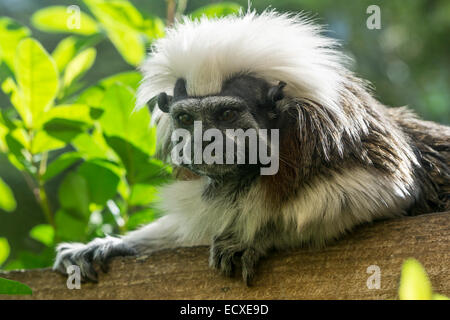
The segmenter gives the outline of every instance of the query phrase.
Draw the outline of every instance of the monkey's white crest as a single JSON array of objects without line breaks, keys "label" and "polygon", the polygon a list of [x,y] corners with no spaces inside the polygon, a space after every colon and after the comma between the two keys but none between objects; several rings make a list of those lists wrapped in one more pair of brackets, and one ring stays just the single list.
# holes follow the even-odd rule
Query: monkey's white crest
[{"label": "monkey's white crest", "polygon": [[[339,93],[344,90],[345,70],[342,64],[347,58],[336,50],[337,42],[321,35],[321,28],[301,15],[281,14],[274,11],[266,11],[260,14],[251,11],[208,21],[207,17],[193,22],[186,18],[167,31],[167,36],[155,42],[148,58],[142,66],[144,78],[138,92],[137,107],[140,107],[161,92],[172,93],[176,80],[183,77],[186,81],[188,94],[195,96],[211,95],[220,92],[223,82],[234,75],[249,73],[273,83],[283,81],[287,83],[285,91],[290,96],[313,100],[328,108],[343,123],[347,123],[339,106]],[[164,117],[159,110],[155,110],[153,117],[154,120]]]}]

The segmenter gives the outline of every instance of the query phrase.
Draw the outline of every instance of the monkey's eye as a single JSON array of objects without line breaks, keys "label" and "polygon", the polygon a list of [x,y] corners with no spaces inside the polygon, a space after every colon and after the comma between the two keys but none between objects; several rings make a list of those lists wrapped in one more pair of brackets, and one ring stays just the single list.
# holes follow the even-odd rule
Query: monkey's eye
[{"label": "monkey's eye", "polygon": [[237,116],[237,111],[229,109],[228,109],[224,111],[219,115],[219,120],[222,121],[229,121],[227,122],[234,120]]},{"label": "monkey's eye", "polygon": [[176,117],[179,123],[180,123],[185,126],[188,126],[193,124],[194,120],[192,116],[186,113],[181,113],[183,114],[180,114]]}]

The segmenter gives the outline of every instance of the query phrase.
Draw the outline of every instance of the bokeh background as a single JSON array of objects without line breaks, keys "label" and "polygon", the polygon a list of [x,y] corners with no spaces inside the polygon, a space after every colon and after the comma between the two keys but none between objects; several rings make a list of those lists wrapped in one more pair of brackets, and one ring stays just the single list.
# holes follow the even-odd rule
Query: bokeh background
[{"label": "bokeh background", "polygon": [[[295,12],[304,11],[313,16],[319,23],[327,25],[327,34],[341,41],[344,50],[353,60],[351,69],[374,85],[377,99],[389,106],[409,106],[422,118],[450,125],[450,0],[416,0],[412,1],[396,0],[371,1],[325,0],[254,0],[253,7],[259,12],[270,6],[278,10]],[[13,212],[0,211],[0,238],[7,239],[9,255],[4,264],[5,268],[47,266],[51,258],[48,252],[53,250],[54,243],[46,245],[41,236],[29,236],[34,226],[48,224],[43,211],[24,176],[8,159],[7,154],[0,152],[0,178],[12,189],[17,205]],[[92,15],[89,9],[83,1],[69,0],[0,0],[0,17],[4,16],[14,19],[31,30],[33,38],[37,39],[48,52],[52,52],[61,40],[67,37],[67,32],[45,32],[31,23],[30,19],[35,12],[45,7],[57,5],[63,6],[78,5],[84,13]],[[97,57],[90,69],[84,74],[82,84],[74,90],[80,92],[106,77],[122,72],[136,70],[136,66],[127,62],[112,43],[106,38],[96,42]],[[167,2],[163,0],[129,0],[145,17],[158,17],[164,22],[167,18]],[[51,208],[59,208],[58,191],[66,176],[67,170],[45,185]],[[381,8],[381,29],[370,30],[365,26],[368,15],[365,10],[374,3]],[[209,4],[221,4],[221,1],[189,0],[180,2],[184,13],[189,14]],[[104,223],[98,231],[90,233],[89,238],[103,233],[120,231],[117,225]],[[10,98],[0,89],[0,107],[3,111],[11,107]],[[114,208],[107,205],[101,214],[114,214]],[[232,2],[247,8],[247,0],[237,0]],[[61,151],[55,150],[50,158],[54,160]],[[1,82],[7,77],[0,72]],[[146,208],[152,208],[151,203]]]}]

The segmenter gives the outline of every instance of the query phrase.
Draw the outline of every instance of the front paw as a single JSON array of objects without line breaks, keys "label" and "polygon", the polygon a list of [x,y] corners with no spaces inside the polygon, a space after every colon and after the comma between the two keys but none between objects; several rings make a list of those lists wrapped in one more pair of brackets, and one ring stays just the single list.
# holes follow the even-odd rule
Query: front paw
[{"label": "front paw", "polygon": [[230,237],[218,237],[213,240],[210,252],[210,266],[220,271],[227,276],[232,276],[237,267],[241,266],[242,277],[247,286],[250,286],[254,278],[257,264],[260,259],[264,254],[263,250],[258,250],[254,247],[248,246],[244,246]]},{"label": "front paw", "polygon": [[93,264],[96,264],[101,268],[103,272],[108,272],[108,263],[111,258],[118,256],[128,256],[137,254],[136,250],[126,245],[121,239],[112,237],[108,237],[104,238],[97,238],[87,244],[77,243],[63,243],[58,245],[56,259],[52,269],[67,275],[67,268],[72,265],[79,266],[82,280],[86,280],[96,282],[98,281],[98,276]]}]

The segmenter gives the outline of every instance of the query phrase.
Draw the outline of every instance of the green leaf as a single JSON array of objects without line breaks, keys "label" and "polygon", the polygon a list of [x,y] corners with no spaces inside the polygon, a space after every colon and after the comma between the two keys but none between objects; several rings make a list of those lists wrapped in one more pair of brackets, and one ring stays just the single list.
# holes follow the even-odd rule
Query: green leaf
[{"label": "green leaf", "polygon": [[0,153],[6,153],[7,151],[7,147],[5,139],[6,136],[9,131],[9,130],[5,124],[1,123],[1,113],[0,116]]},{"label": "green leaf", "polygon": [[106,19],[137,29],[141,28],[144,24],[144,20],[141,14],[133,5],[130,1],[124,0],[83,0],[97,17],[101,21]]},{"label": "green leaf", "polygon": [[74,121],[82,122],[86,124],[90,124],[93,122],[90,115],[91,110],[88,105],[84,104],[68,104],[64,105],[59,105],[54,107],[47,112],[45,116],[46,121],[49,121],[53,119],[62,119]]},{"label": "green leaf", "polygon": [[0,123],[8,129],[13,130],[20,126],[21,126],[21,121],[16,119],[15,118],[15,112],[12,108],[8,108],[6,109],[1,109],[0,112]]},{"label": "green leaf", "polygon": [[106,1],[102,0],[83,0],[102,25],[111,41],[119,52],[128,63],[135,66],[141,63],[145,56],[145,45],[142,32],[139,29],[145,24],[141,14],[129,1],[121,0]]},{"label": "green leaf", "polygon": [[55,232],[52,226],[47,224],[42,224],[34,226],[30,232],[30,237],[40,242],[49,247],[53,245]]},{"label": "green leaf", "polygon": [[104,97],[104,89],[97,85],[95,86],[90,87],[82,92],[76,100],[76,104],[77,103],[85,104],[91,107],[99,108]]},{"label": "green leaf", "polygon": [[81,241],[81,242],[86,240],[86,235],[88,224],[88,220],[77,216],[74,216],[67,211],[62,209],[61,209],[56,212],[55,216],[56,234],[57,238],[63,241]]},{"label": "green leaf", "polygon": [[6,144],[8,148],[8,158],[14,166],[15,166],[20,170],[27,170],[32,173],[33,167],[31,163],[31,156],[27,152],[24,145],[20,140],[18,135],[15,134],[16,130],[20,129],[16,129],[6,134],[5,139]]},{"label": "green leaf", "polygon": [[95,60],[96,54],[96,50],[93,48],[88,48],[79,53],[74,59],[69,62],[66,68],[64,75],[63,82],[65,87],[70,86],[74,80],[81,77],[86,71],[90,69],[93,64]]},{"label": "green leaf", "polygon": [[141,183],[151,183],[159,181],[166,178],[167,172],[164,164],[160,161],[155,159],[151,159],[148,154],[147,154],[132,144],[122,138],[114,136],[112,137],[104,136],[108,144],[117,154],[126,170],[126,175],[127,179],[130,184]]},{"label": "green leaf", "polygon": [[83,177],[84,177],[88,184],[89,196],[90,202],[100,205],[104,205],[110,199],[114,197],[117,193],[117,188],[120,178],[116,173],[105,166],[102,162],[92,160],[84,162],[79,168],[78,173]]},{"label": "green leaf", "polygon": [[59,188],[58,193],[59,200],[61,207],[65,211],[72,213],[77,217],[82,220],[84,219],[87,220],[90,214],[89,209],[89,192],[88,183],[84,177],[77,173],[73,172],[69,172],[64,179],[61,184]]},{"label": "green leaf", "polygon": [[27,131],[21,127],[16,127],[14,130],[10,131],[11,136],[15,138],[19,143],[20,141],[21,146],[26,149],[30,149],[30,137]]},{"label": "green leaf", "polygon": [[22,97],[19,91],[19,89],[15,81],[10,77],[8,77],[2,84],[2,89],[4,93],[8,95],[11,103],[17,111],[22,118],[22,119],[31,118],[31,114],[30,113],[23,104],[22,99]]},{"label": "green leaf", "polygon": [[15,76],[17,80],[21,101],[21,107],[18,111],[27,126],[34,128],[38,127],[40,118],[52,105],[58,91],[59,84],[58,71],[54,61],[38,41],[29,38],[21,41],[17,48],[17,53],[15,59]]},{"label": "green leaf", "polygon": [[45,131],[41,130],[39,130],[34,137],[32,146],[31,151],[33,154],[37,154],[54,150],[60,149],[65,147],[67,145],[61,140],[63,139],[56,138],[56,137],[49,134]]},{"label": "green leaf", "polygon": [[68,143],[72,141],[75,137],[81,134],[87,130],[87,124],[83,122],[65,119],[55,118],[44,124],[44,130],[51,136],[61,141]]},{"label": "green leaf", "polygon": [[15,130],[8,132],[5,137],[6,145],[7,143],[9,153],[11,153],[15,155],[19,160],[24,161],[31,160],[31,157],[29,160],[29,158],[25,156],[26,151],[25,150],[25,145],[28,145],[28,141],[24,141],[20,137],[20,135],[16,133],[20,131],[23,129],[15,129]]},{"label": "green leaf", "polygon": [[425,270],[421,264],[417,260],[410,258],[403,263],[400,283],[399,294],[399,298],[402,300],[428,300],[432,298],[432,291],[431,284],[429,280]]},{"label": "green leaf", "polygon": [[132,188],[130,197],[129,202],[132,206],[146,205],[150,203],[156,199],[157,189],[155,185],[147,184],[135,184]]},{"label": "green leaf", "polygon": [[8,66],[10,70],[14,71],[14,58],[16,53],[16,49],[19,42],[24,38],[30,36],[31,32],[28,28],[23,26],[16,21],[7,17],[0,17],[0,57]]},{"label": "green leaf", "polygon": [[62,72],[66,67],[68,63],[72,60],[76,53],[77,49],[77,41],[75,37],[71,36],[67,37],[60,41],[52,53],[52,56],[58,68],[59,72]]},{"label": "green leaf", "polygon": [[439,294],[433,294],[432,299],[433,300],[450,300],[450,298],[446,296]]},{"label": "green leaf", "polygon": [[129,230],[134,230],[143,225],[147,224],[155,219],[155,213],[153,209],[145,209],[140,211],[139,211],[132,214],[129,218],[126,225],[128,231]]},{"label": "green leaf", "polygon": [[10,247],[8,242],[6,238],[2,237],[0,237],[0,266],[4,265],[3,264],[7,259],[10,253]]},{"label": "green leaf", "polygon": [[131,65],[136,66],[140,65],[145,57],[145,44],[142,37],[140,33],[133,29],[119,24],[115,24],[111,21],[108,20],[108,22],[103,22],[103,26],[104,26],[107,32],[109,38],[120,54],[121,54],[125,61]]},{"label": "green leaf", "polygon": [[[85,104],[95,108],[100,108],[105,94],[105,90],[111,86],[115,84],[120,83],[131,88],[136,91],[143,76],[139,72],[133,71],[129,71],[115,74],[111,76],[101,80],[98,84],[88,88],[81,93],[76,100],[76,104],[77,103]],[[91,115],[92,118],[92,112]]]},{"label": "green leaf", "polygon": [[39,253],[34,253],[27,251],[19,251],[17,259],[14,260],[8,263],[5,268],[7,270],[22,269],[26,269],[43,268],[51,266],[55,256],[55,252],[54,247],[47,247]]},{"label": "green leaf", "polygon": [[236,14],[243,8],[238,4],[230,2],[220,2],[222,3],[212,4],[200,8],[191,13],[190,16],[195,19],[200,18],[205,15],[207,18],[222,17],[227,15]]},{"label": "green leaf", "polygon": [[150,126],[150,114],[148,108],[142,108],[136,112],[134,109],[134,93],[127,87],[122,84],[116,83],[108,88],[105,94],[102,104],[104,111],[103,115],[99,121],[105,134],[111,136],[121,137],[146,153],[150,155],[154,154],[156,143],[156,135],[155,128]]},{"label": "green leaf", "polygon": [[11,153],[7,153],[7,156],[10,163],[14,166],[20,171],[29,171],[31,170],[27,170],[23,164],[18,160],[16,156]]},{"label": "green leaf", "polygon": [[45,174],[42,176],[42,180],[45,182],[51,179],[65,170],[78,161],[82,159],[78,152],[69,152],[63,154],[55,160],[51,162],[50,163],[47,167]]},{"label": "green leaf", "polygon": [[32,15],[31,22],[38,29],[49,32],[65,32],[86,35],[96,34],[99,30],[96,21],[84,12],[74,10],[70,10],[71,7],[59,6],[51,6],[39,10]]},{"label": "green leaf", "polygon": [[71,142],[75,137],[84,132],[92,125],[92,120],[90,116],[90,107],[84,104],[74,104],[72,105],[63,105],[52,108],[45,114],[45,122],[43,126],[44,130],[51,136],[67,143]]},{"label": "green leaf", "polygon": [[0,209],[5,211],[10,212],[14,211],[16,208],[16,203],[13,192],[11,190],[7,184],[0,178]]},{"label": "green leaf", "polygon": [[86,133],[78,136],[71,142],[77,150],[82,155],[87,158],[107,158],[108,147],[103,145],[104,142],[96,139],[97,135],[97,131],[96,129],[92,135]]},{"label": "green leaf", "polygon": [[152,40],[164,37],[165,33],[164,28],[165,30],[165,26],[163,20],[155,16],[154,17],[144,20],[143,24],[142,29],[144,33],[148,38],[150,40]]},{"label": "green leaf", "polygon": [[131,88],[135,91],[136,91],[142,79],[142,77],[141,73],[134,71],[130,71],[126,72],[118,73],[116,74],[101,80],[98,84],[106,89],[115,84],[120,83]]},{"label": "green leaf", "polygon": [[0,279],[0,294],[15,295],[32,295],[32,291],[31,288],[26,285],[19,282],[7,279],[1,278]]},{"label": "green leaf", "polygon": [[73,138],[72,144],[80,154],[84,157],[88,159],[97,158],[101,158],[110,160],[114,161],[118,161],[118,157],[111,148],[107,145],[103,136],[99,130],[95,129],[91,134],[85,133],[78,135],[74,140]]},{"label": "green leaf", "polygon": [[1,109],[0,107],[0,153],[7,153],[8,151],[8,146],[6,142],[6,135],[11,132],[17,129],[17,123],[19,120],[12,119],[13,115],[12,114],[16,112],[14,110],[10,108],[6,109]]},{"label": "green leaf", "polygon": [[149,162],[150,158],[146,153],[139,149],[129,142],[122,138],[114,136],[110,137],[109,136],[105,136],[106,141],[111,148],[116,152],[120,159],[127,172],[127,180],[132,183],[135,183],[139,180],[141,180],[139,175],[145,173],[140,170],[145,164]]}]

